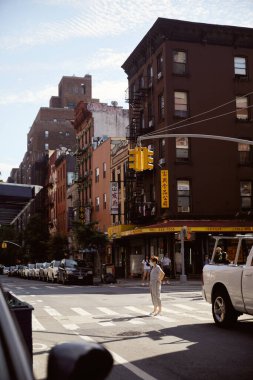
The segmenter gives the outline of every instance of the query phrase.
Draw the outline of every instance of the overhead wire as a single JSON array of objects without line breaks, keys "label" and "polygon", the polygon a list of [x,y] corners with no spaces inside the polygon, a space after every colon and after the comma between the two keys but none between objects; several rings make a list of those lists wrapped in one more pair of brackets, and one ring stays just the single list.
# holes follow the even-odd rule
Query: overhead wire
[{"label": "overhead wire", "polygon": [[[194,122],[185,124],[188,121],[193,119],[204,115],[209,113],[226,106],[227,105],[236,101],[235,97],[234,99],[211,109],[198,114],[177,122],[165,127],[161,128],[157,130],[143,135],[143,137],[151,136],[151,137],[161,133],[161,132],[170,131],[188,126],[192,126],[193,125],[198,124],[217,118],[225,116],[230,114],[235,113],[239,110],[237,109],[225,113],[208,118],[199,120]],[[238,96],[238,98],[244,98],[252,94],[253,94],[253,91],[241,96]],[[240,109],[249,109],[253,107],[253,105],[248,106]],[[182,125],[183,121],[185,123]],[[182,124],[180,125],[177,124]]]}]

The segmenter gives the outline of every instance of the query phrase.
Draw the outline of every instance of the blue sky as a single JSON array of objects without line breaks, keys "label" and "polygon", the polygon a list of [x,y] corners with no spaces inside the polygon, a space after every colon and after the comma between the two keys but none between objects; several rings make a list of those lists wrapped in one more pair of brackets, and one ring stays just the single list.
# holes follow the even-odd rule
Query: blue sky
[{"label": "blue sky", "polygon": [[253,27],[253,0],[161,0],[157,1],[141,0],[0,0],[0,165],[1,179],[5,181],[13,167],[18,167],[26,151],[27,134],[35,118],[40,107],[48,106],[50,97],[58,94],[58,84],[63,76],[92,74],[93,88],[93,97],[110,104],[113,99],[126,109],[129,105],[124,101],[125,91],[128,87],[126,75],[121,67],[125,60],[159,17],[201,22],[205,23]]}]

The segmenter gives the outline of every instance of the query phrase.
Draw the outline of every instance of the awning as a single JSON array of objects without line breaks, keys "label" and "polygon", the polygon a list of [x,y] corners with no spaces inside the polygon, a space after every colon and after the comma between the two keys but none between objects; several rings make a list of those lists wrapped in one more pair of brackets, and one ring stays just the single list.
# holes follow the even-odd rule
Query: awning
[{"label": "awning", "polygon": [[42,188],[41,186],[33,185],[26,185],[7,183],[0,183],[0,225],[9,225],[14,223],[17,219],[21,215],[34,199],[38,193]]},{"label": "awning", "polygon": [[140,227],[136,227],[133,229],[127,231],[121,232],[121,236],[124,237],[144,234],[165,233],[176,233],[181,231],[182,227],[186,226],[189,232],[196,232],[219,233],[227,232],[238,233],[249,233],[253,232],[253,220],[167,220],[162,223],[146,226]]}]

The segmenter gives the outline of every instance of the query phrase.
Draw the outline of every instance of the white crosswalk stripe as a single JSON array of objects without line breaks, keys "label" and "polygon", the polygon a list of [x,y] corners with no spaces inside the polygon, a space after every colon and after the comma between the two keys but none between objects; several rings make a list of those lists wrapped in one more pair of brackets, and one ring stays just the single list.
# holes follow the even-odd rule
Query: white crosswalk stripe
[{"label": "white crosswalk stripe", "polygon": [[44,331],[46,330],[44,326],[42,326],[42,325],[35,316],[36,315],[32,314],[32,330],[35,331]]},{"label": "white crosswalk stripe", "polygon": [[[206,322],[212,320],[212,315],[211,310],[204,310],[199,307],[197,301],[192,307],[183,302],[181,303],[169,303],[169,307],[162,307],[162,314],[155,316],[149,316],[152,306],[148,305],[143,307],[138,307],[130,305],[124,307],[119,310],[115,308],[109,308],[102,306],[98,306],[92,309],[91,311],[81,307],[71,307],[60,312],[55,308],[45,305],[40,305],[40,310],[54,318],[59,323],[67,330],[74,331],[79,330],[84,324],[96,324],[100,326],[113,328],[121,324],[140,325],[150,324],[155,320],[167,325],[178,323],[179,318],[192,321]],[[33,310],[32,319],[32,326],[34,331],[43,331],[47,330],[45,324],[45,316],[41,315],[38,317]],[[124,313],[123,309],[128,311],[128,313]],[[143,318],[144,316],[148,318]]]},{"label": "white crosswalk stripe", "polygon": [[119,313],[107,308],[103,307],[97,307],[97,309],[104,313],[108,315],[120,315]]},{"label": "white crosswalk stripe", "polygon": [[71,308],[71,310],[72,310],[78,314],[78,315],[83,316],[92,316],[92,314],[88,312],[81,308]]},{"label": "white crosswalk stripe", "polygon": [[57,316],[61,316],[61,314],[55,309],[48,306],[44,306],[44,310],[50,315],[54,317]]}]

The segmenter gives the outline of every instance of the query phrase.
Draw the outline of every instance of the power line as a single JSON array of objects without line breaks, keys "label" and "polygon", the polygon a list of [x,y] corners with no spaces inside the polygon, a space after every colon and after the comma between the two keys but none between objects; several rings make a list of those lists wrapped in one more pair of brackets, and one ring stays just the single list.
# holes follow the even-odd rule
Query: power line
[{"label": "power line", "polygon": [[[235,102],[235,97],[234,99],[221,105],[215,107],[211,109],[185,119],[177,122],[170,125],[157,130],[157,131],[152,132],[142,135],[145,136],[151,136],[164,131],[173,130],[184,127],[189,126],[214,119],[216,118],[225,116],[232,113],[237,113],[238,109],[222,114],[206,119],[202,119],[202,120],[187,124],[182,124],[184,125],[177,126],[179,124],[184,123],[188,121],[214,111],[220,108],[224,107],[229,104]],[[253,94],[253,91],[241,96],[237,97],[240,98],[244,98],[252,94]],[[253,107],[251,104],[250,106],[241,109],[248,109]],[[176,126],[178,127],[172,128],[170,127]]]}]

